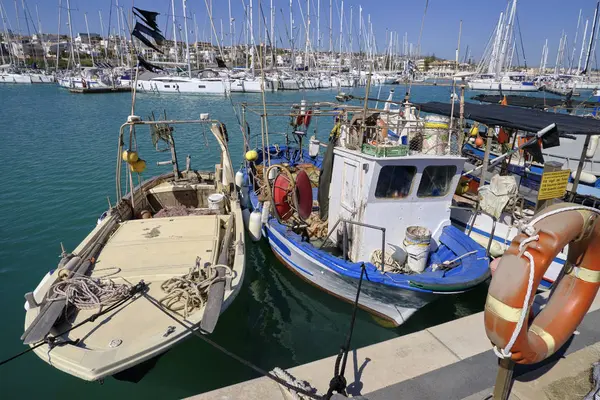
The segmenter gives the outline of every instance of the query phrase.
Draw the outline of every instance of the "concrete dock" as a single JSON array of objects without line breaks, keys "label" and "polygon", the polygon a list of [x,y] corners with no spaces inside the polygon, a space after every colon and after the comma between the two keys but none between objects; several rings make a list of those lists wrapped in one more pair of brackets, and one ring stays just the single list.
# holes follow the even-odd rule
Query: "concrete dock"
[{"label": "concrete dock", "polygon": [[[348,393],[352,396],[361,395],[370,400],[389,399],[467,399],[472,400],[491,399],[496,377],[498,360],[493,351],[485,333],[482,312],[421,331],[355,350],[349,353],[345,376],[348,383]],[[588,314],[571,340],[554,355],[540,364],[516,366],[510,399],[521,400],[553,400],[582,399],[592,388],[590,377],[592,364],[600,360],[600,295],[595,300]],[[284,400],[280,387],[270,379],[262,377],[194,396],[194,400],[219,400],[240,399]],[[336,356],[288,369],[296,379],[308,381],[321,394],[326,393],[332,376]],[[543,304],[544,296],[537,296],[536,303]]]}]

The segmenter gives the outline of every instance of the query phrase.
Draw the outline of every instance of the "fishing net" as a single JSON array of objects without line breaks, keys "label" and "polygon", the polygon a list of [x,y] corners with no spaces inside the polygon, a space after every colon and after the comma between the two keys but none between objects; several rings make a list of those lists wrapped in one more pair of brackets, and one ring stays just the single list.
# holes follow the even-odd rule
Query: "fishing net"
[{"label": "fishing net", "polygon": [[[157,124],[155,125],[150,125],[151,140],[153,144],[157,151],[161,152],[165,152],[170,150],[170,146],[172,142],[172,138],[173,128],[167,124]],[[156,120],[153,112],[149,119],[149,120],[154,121]],[[162,142],[167,146],[160,149],[159,143]],[[166,120],[166,111],[163,118]]]}]

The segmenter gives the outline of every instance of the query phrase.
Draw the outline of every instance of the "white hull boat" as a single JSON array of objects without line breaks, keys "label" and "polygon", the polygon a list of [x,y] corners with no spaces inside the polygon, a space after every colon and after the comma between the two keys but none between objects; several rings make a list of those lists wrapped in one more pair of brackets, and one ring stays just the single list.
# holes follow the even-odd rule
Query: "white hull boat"
[{"label": "white hull boat", "polygon": [[[64,255],[58,268],[49,272],[32,293],[26,294],[24,343],[34,347],[35,354],[56,368],[84,380],[95,381],[124,371],[161,354],[191,335],[200,328],[202,333],[212,332],[221,313],[229,307],[241,288],[245,271],[243,221],[233,177],[224,126],[216,121],[143,121],[133,116],[121,127],[117,176],[117,203],[99,219],[97,226],[71,253]],[[213,172],[201,172],[189,169],[178,171],[171,124],[208,124],[221,149],[221,161]],[[121,196],[121,174],[130,181],[143,169],[135,148],[124,151],[123,143],[131,142],[131,132],[143,124],[152,125],[155,146],[158,142],[171,148],[172,160],[164,164],[173,165],[173,171],[145,181],[131,193]],[[82,297],[86,290],[92,290],[97,297],[95,301],[85,301]],[[125,128],[130,136],[125,139]]]}]

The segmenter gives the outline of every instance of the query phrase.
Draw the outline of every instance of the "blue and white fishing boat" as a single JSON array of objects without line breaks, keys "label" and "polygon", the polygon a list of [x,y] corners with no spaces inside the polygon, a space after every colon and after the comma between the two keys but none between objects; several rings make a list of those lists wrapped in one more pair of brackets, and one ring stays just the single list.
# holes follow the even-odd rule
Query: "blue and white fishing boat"
[{"label": "blue and white fishing boat", "polygon": [[[489,262],[483,247],[451,224],[450,217],[452,199],[466,159],[450,152],[448,129],[428,128],[413,114],[396,141],[388,138],[385,112],[329,103],[308,104],[303,101],[285,110],[277,105],[265,112],[262,106],[244,105],[244,118],[254,111],[263,119],[262,147],[247,151],[245,165],[235,177],[252,215],[246,210],[247,226],[253,239],[266,238],[276,256],[285,266],[308,282],[345,301],[354,302],[359,284],[362,280],[358,303],[361,308],[395,326],[402,324],[417,310],[438,297],[467,291],[489,278]],[[290,119],[291,131],[285,135],[285,144],[269,143],[275,135],[268,135],[269,124],[275,125],[276,114]],[[335,123],[328,144],[320,143],[316,138],[323,126],[331,125],[332,117]],[[313,134],[306,149],[302,144],[312,128]],[[406,105],[407,113],[415,112],[414,106]],[[403,146],[401,138],[410,143]]]}]

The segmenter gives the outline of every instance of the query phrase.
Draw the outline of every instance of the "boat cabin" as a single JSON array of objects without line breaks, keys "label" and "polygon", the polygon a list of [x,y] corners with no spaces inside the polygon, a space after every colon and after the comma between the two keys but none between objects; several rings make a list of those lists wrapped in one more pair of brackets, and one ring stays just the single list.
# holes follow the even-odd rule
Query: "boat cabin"
[{"label": "boat cabin", "polygon": [[[436,240],[445,226],[450,225],[450,205],[466,159],[458,156],[433,156],[423,155],[388,157],[378,157],[338,146],[335,151],[329,203],[328,221],[332,224],[339,220],[349,220],[363,225],[351,223],[347,225],[348,235],[348,258],[354,261],[370,259],[372,252],[382,247],[382,236],[380,231],[365,224],[385,229],[385,243],[403,243],[408,226],[420,226],[429,229]],[[343,239],[343,233],[331,237],[341,248]]]}]

